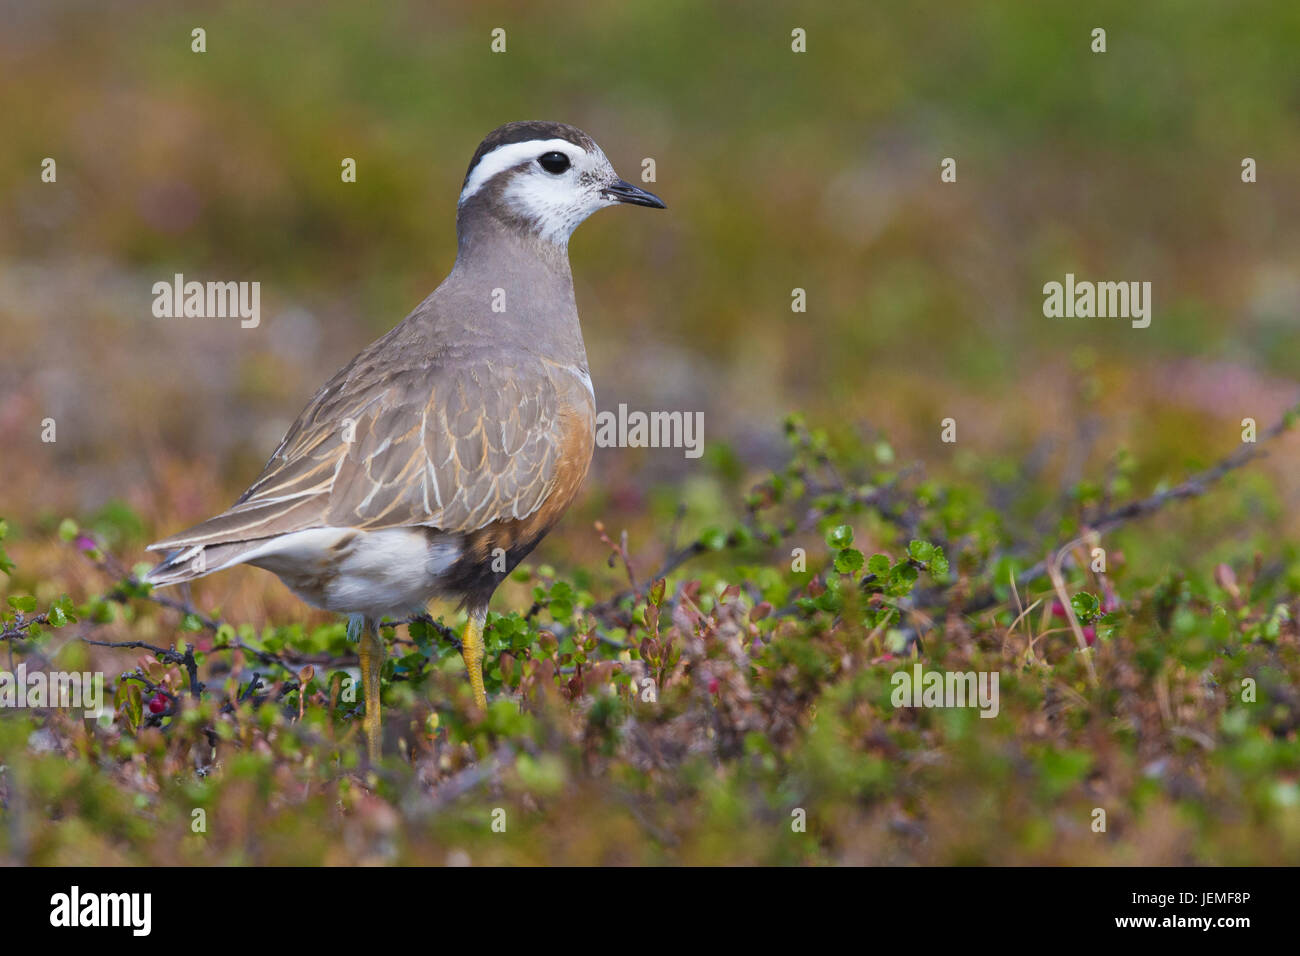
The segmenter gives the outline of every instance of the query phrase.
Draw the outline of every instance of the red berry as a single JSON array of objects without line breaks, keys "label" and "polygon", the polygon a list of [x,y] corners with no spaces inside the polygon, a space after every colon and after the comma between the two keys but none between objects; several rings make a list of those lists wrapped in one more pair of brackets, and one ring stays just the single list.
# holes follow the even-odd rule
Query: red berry
[{"label": "red berry", "polygon": [[709,693],[715,695],[719,692],[720,682],[718,678],[715,677],[710,679],[708,686]]},{"label": "red berry", "polygon": [[1091,625],[1082,627],[1083,634],[1087,645],[1091,646],[1094,644],[1096,636],[1095,627]]},{"label": "red berry", "polygon": [[1054,617],[1065,618],[1067,614],[1065,607],[1061,601],[1057,600],[1053,602],[1051,612]]},{"label": "red berry", "polygon": [[157,715],[163,713],[167,708],[169,700],[160,692],[148,701],[148,708],[151,714]]}]

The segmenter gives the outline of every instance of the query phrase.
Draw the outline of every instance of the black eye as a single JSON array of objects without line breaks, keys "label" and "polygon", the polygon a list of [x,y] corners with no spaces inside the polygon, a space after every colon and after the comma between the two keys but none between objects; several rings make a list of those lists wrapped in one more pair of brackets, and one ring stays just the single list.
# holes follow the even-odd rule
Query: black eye
[{"label": "black eye", "polygon": [[570,167],[570,158],[562,152],[558,151],[551,151],[539,157],[538,162],[547,172],[557,175],[562,173]]}]

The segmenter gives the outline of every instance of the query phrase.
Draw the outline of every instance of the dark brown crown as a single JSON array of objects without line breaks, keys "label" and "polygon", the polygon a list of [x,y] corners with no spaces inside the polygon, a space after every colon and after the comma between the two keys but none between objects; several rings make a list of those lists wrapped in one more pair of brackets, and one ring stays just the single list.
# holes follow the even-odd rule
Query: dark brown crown
[{"label": "dark brown crown", "polygon": [[580,129],[567,124],[545,121],[519,121],[505,124],[492,131],[479,145],[472,158],[465,176],[465,183],[483,156],[501,146],[533,140],[562,139],[588,151],[595,147],[594,141]]}]

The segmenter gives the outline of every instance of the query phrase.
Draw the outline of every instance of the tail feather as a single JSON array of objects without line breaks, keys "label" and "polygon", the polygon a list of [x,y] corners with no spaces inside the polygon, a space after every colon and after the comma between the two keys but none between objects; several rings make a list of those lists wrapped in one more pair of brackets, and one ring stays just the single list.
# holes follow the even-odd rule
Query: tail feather
[{"label": "tail feather", "polygon": [[239,563],[262,541],[245,541],[191,546],[174,550],[166,554],[163,560],[144,576],[144,581],[156,587],[173,585],[196,579]]},{"label": "tail feather", "polygon": [[196,545],[220,545],[233,541],[252,541],[289,533],[319,525],[320,509],[316,496],[305,495],[295,498],[240,504],[197,525],[149,545],[147,550],[166,551],[179,548],[186,549]]}]

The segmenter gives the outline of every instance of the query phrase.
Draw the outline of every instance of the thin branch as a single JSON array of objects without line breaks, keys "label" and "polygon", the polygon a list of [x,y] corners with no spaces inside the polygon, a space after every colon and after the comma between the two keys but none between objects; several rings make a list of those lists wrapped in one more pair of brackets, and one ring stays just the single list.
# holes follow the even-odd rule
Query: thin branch
[{"label": "thin branch", "polygon": [[[1217,482],[1233,471],[1260,457],[1266,457],[1265,444],[1283,435],[1295,424],[1296,416],[1300,414],[1300,403],[1281,415],[1280,419],[1259,435],[1256,444],[1245,444],[1213,465],[1164,490],[1089,517],[1082,522],[1085,531],[1103,533],[1156,513],[1171,503],[1203,495]],[[1022,587],[1050,574],[1049,559],[1044,558],[1017,576],[1016,583]],[[991,590],[987,590],[966,604],[965,613],[975,613],[997,603]]]}]

